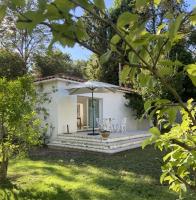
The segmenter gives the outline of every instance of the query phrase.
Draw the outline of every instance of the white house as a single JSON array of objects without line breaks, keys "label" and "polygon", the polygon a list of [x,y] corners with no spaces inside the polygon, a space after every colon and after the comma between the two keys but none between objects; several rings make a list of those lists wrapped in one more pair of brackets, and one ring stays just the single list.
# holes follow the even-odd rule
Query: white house
[{"label": "white house", "polygon": [[[88,137],[85,133],[92,128],[91,99],[91,94],[70,95],[67,89],[69,87],[85,81],[85,80],[80,79],[62,75],[56,75],[37,79],[35,82],[38,91],[42,92],[47,93],[51,101],[50,103],[47,103],[43,106],[48,110],[49,115],[45,121],[49,126],[47,135],[50,136],[50,141],[49,145],[53,146],[57,146],[72,147],[73,141],[77,143],[74,147],[79,148],[78,141],[78,138],[84,138],[90,140],[91,137],[94,141],[96,139],[104,144],[105,141],[101,140],[100,136],[94,136]],[[106,93],[94,93],[94,99],[95,115],[96,119],[113,119],[116,123],[120,123],[125,117],[127,119],[126,128],[126,133],[111,134],[107,141],[107,143],[111,140],[117,137],[122,135],[121,139],[126,136],[133,137],[133,134],[127,134],[130,133],[135,133],[135,135],[143,136],[144,132],[148,130],[149,126],[149,122],[146,120],[139,120],[135,119],[134,112],[130,108],[126,107],[126,100],[124,96],[127,92],[128,93],[134,92],[127,88],[119,87],[118,91],[114,93],[110,92]],[[67,143],[70,138],[71,140],[67,145]],[[112,151],[109,153],[117,152],[117,151]],[[82,146],[85,146],[83,141]],[[80,148],[81,149],[87,149],[89,148]],[[129,139],[123,138],[128,141]],[[71,138],[74,136],[75,139]],[[93,149],[89,149],[90,150],[94,151]],[[130,148],[125,148],[124,150]],[[66,133],[70,133],[69,135]]]}]

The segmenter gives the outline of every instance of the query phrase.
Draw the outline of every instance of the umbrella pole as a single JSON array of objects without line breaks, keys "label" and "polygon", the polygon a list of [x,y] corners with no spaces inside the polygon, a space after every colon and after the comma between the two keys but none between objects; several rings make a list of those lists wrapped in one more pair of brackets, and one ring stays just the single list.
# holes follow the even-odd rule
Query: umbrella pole
[{"label": "umbrella pole", "polygon": [[93,89],[92,90],[92,112],[93,122],[92,126],[93,124],[93,136],[95,134],[94,125],[94,102]]}]

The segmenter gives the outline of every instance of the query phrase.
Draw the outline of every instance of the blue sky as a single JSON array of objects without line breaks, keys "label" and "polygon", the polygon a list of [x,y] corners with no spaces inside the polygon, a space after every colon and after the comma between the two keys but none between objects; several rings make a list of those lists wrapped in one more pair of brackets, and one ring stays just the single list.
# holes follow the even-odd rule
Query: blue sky
[{"label": "blue sky", "polygon": [[[69,53],[71,55],[72,59],[77,60],[77,59],[84,60],[88,60],[88,59],[92,53],[92,52],[87,49],[86,49],[82,47],[77,44],[72,48],[64,47],[66,48],[60,47],[60,49],[64,52]],[[196,0],[187,0],[188,4],[190,4],[190,8],[192,8],[196,6]],[[110,8],[112,6],[113,2],[113,0],[105,0],[106,6],[108,8]],[[76,12],[80,13],[80,10],[76,11]]]}]

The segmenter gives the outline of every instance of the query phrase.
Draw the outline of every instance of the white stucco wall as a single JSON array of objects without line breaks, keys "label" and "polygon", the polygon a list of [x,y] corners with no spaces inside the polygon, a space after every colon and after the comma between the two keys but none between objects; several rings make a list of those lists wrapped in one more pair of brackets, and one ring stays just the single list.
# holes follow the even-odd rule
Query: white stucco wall
[{"label": "white stucco wall", "polygon": [[[126,102],[126,100],[124,96],[125,94],[122,92],[118,92],[114,93],[111,92],[107,93],[95,93],[93,97],[103,99],[102,108],[102,117],[105,118],[114,118],[116,121],[121,122],[122,119],[126,117],[127,119],[127,130],[147,130],[149,127],[149,122],[146,120],[136,120],[134,114],[134,112],[129,108],[125,106]],[[91,94],[82,94],[82,96],[86,96],[91,97]]]},{"label": "white stucco wall", "polygon": [[55,138],[57,136],[58,130],[58,115],[55,113],[58,113],[58,106],[57,108],[58,102],[58,96],[56,95],[57,85],[57,81],[49,81],[51,82],[36,83],[37,90],[40,95],[46,94],[47,95],[47,99],[51,100],[49,101],[51,102],[47,101],[40,107],[44,107],[46,110],[48,114],[48,117],[47,115],[45,119],[43,113],[39,114],[43,121],[43,123],[44,127],[47,123],[48,125],[47,134],[48,136],[52,136],[52,138]]},{"label": "white stucco wall", "polygon": [[[69,84],[75,84],[77,83],[67,81],[62,79],[58,79],[56,80],[52,80],[44,81],[40,83],[36,83],[37,87],[41,84],[44,92],[46,92],[50,95],[51,103],[44,103],[44,107],[48,109],[49,117],[44,121],[50,124],[54,127],[52,138],[55,138],[59,134],[67,132],[67,124],[69,127],[69,132],[77,132],[77,95],[69,95],[66,88]],[[121,121],[125,116],[127,119],[127,130],[146,130],[150,127],[148,121],[144,120],[140,121],[141,120],[136,120],[133,111],[125,106],[126,100],[123,92],[118,92],[114,93],[110,92],[111,93],[95,93],[94,96],[96,98],[102,99],[101,114],[103,118],[113,118],[117,120],[117,121]],[[91,94],[83,94],[79,96],[86,96],[91,97]],[[50,134],[50,130],[48,130],[48,134]]]},{"label": "white stucco wall", "polygon": [[77,96],[73,95],[69,95],[68,91],[64,89],[67,85],[66,83],[62,81],[58,81],[58,94],[57,92],[58,98],[58,126],[59,128],[58,133],[63,133],[67,132],[67,124],[70,132],[76,132],[77,130]]}]

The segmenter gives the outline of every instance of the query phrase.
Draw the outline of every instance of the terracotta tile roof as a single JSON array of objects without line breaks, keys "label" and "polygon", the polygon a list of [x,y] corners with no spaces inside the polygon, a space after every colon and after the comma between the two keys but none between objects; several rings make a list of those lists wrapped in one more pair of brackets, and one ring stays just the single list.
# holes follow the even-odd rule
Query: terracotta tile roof
[{"label": "terracotta tile roof", "polygon": [[53,75],[45,77],[36,78],[34,82],[38,82],[46,80],[48,80],[52,79],[59,78],[63,79],[68,80],[79,82],[83,82],[87,81],[87,80],[80,78],[72,76],[68,76],[63,74],[55,74],[57,75]]},{"label": "terracotta tile roof", "polygon": [[[85,79],[84,79],[72,76],[68,76],[64,74],[58,74],[54,75],[45,77],[36,78],[34,82],[39,82],[47,80],[50,80],[54,79],[59,78],[67,80],[79,82],[84,82],[89,80]],[[126,93],[135,93],[136,91],[132,89],[127,87],[123,87],[119,86],[119,90]]]},{"label": "terracotta tile roof", "polygon": [[124,92],[127,93],[137,93],[136,90],[130,88],[124,87],[119,87],[119,90]]}]

